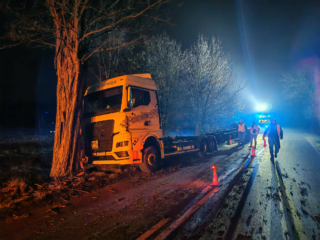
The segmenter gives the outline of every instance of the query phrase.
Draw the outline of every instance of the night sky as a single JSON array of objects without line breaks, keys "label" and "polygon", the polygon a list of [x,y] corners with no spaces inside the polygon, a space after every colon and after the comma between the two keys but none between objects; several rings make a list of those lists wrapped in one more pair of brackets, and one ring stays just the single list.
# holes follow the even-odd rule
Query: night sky
[{"label": "night sky", "polygon": [[215,1],[201,0],[194,1],[186,0],[183,6],[175,11],[171,19],[176,25],[167,30],[170,35],[182,43],[183,47],[188,47],[196,41],[198,32],[208,37],[214,36],[221,40],[225,51],[230,54],[235,69],[242,69],[248,81],[248,96],[250,101],[271,103],[275,109],[279,109],[283,101],[282,90],[279,82],[282,73],[298,67],[299,62],[307,58],[319,58],[320,30],[320,1],[310,1],[296,0],[284,1],[248,0],[242,1],[220,0]]},{"label": "night sky", "polygon": [[[248,82],[248,87],[246,94],[248,103],[253,105],[259,102],[271,103],[276,110],[284,106],[281,86],[279,82],[282,73],[299,67],[300,62],[308,58],[319,58],[320,30],[320,1],[304,1],[292,0],[284,1],[250,0],[242,1],[220,0],[186,0],[182,7],[173,7],[171,19],[173,26],[163,25],[158,32],[166,31],[173,38],[182,44],[183,48],[187,48],[196,42],[199,33],[209,37],[214,36],[220,39],[226,53],[230,55],[235,70],[242,70]],[[13,115],[19,117],[19,111],[26,112],[31,119],[38,105],[52,107],[55,102],[55,86],[56,78],[53,66],[53,52],[49,50],[19,48],[0,51],[0,100],[1,114],[11,109],[21,109]],[[13,121],[4,121],[2,116],[0,124],[8,123]],[[1,14],[0,19],[3,24],[5,18]],[[29,125],[34,124],[34,120],[30,120]]]}]

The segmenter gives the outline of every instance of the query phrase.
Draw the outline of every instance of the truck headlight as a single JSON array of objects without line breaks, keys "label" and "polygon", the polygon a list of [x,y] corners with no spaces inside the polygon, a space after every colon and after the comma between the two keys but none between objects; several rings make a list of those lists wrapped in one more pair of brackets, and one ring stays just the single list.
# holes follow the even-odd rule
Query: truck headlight
[{"label": "truck headlight", "polygon": [[116,143],[116,146],[117,148],[120,147],[128,146],[129,142],[130,141],[122,141],[124,142],[120,142]]},{"label": "truck headlight", "polygon": [[122,151],[118,152],[115,152],[115,153],[119,158],[124,157],[128,157],[129,156],[127,151]]},{"label": "truck headlight", "polygon": [[91,141],[91,148],[94,149],[99,149],[99,145],[98,140],[94,140],[96,141]]}]

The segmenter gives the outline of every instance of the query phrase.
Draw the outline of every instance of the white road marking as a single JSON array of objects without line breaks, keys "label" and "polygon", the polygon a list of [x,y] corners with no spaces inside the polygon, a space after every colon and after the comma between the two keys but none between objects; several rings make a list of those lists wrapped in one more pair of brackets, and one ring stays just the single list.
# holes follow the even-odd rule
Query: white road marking
[{"label": "white road marking", "polygon": [[261,149],[257,154],[258,155],[259,155],[267,148],[265,147]]},{"label": "white road marking", "polygon": [[212,186],[210,185],[208,186],[201,191],[202,194],[207,192],[208,190],[212,188]]},{"label": "white road marking", "polygon": [[303,136],[310,144],[320,156],[320,153],[318,149],[313,145],[311,141],[306,138],[307,137],[303,135]]},{"label": "white road marking", "polygon": [[155,225],[139,237],[135,240],[144,240],[151,236],[153,233],[159,229],[164,225],[170,220],[172,219],[170,218],[166,218],[168,219],[163,219],[161,220]]},{"label": "white road marking", "polygon": [[167,238],[171,232],[172,232],[178,227],[187,219],[189,218],[191,214],[192,214],[197,210],[212,196],[221,188],[217,187],[213,190],[213,191],[204,197],[194,205],[180,217],[176,220],[167,228],[156,237],[155,240],[163,240]]}]

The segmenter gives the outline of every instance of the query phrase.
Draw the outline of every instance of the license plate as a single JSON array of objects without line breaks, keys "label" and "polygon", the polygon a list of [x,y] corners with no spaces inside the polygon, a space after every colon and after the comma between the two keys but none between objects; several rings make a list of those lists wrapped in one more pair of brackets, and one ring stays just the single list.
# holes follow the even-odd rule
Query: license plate
[{"label": "license plate", "polygon": [[99,149],[99,145],[98,140],[94,140],[96,141],[91,141],[91,145],[92,149]]},{"label": "license plate", "polygon": [[99,152],[95,154],[97,155],[95,156],[105,156],[105,152]]}]

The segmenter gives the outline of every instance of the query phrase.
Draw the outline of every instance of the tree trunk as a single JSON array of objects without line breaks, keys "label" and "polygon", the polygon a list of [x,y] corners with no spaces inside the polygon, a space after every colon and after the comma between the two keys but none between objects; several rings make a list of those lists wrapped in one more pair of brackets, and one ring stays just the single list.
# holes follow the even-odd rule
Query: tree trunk
[{"label": "tree trunk", "polygon": [[[51,13],[52,13],[56,28],[56,48],[55,65],[57,72],[57,91],[56,89],[57,98],[56,119],[53,158],[52,166],[50,176],[53,177],[65,176],[72,171],[73,163],[74,160],[77,155],[77,150],[80,128],[81,107],[83,83],[83,79],[80,79],[80,62],[78,54],[79,52],[78,31],[77,27],[78,23],[76,18],[65,19],[66,14],[63,9],[51,8]],[[61,27],[58,21],[64,19],[68,27]]]}]

